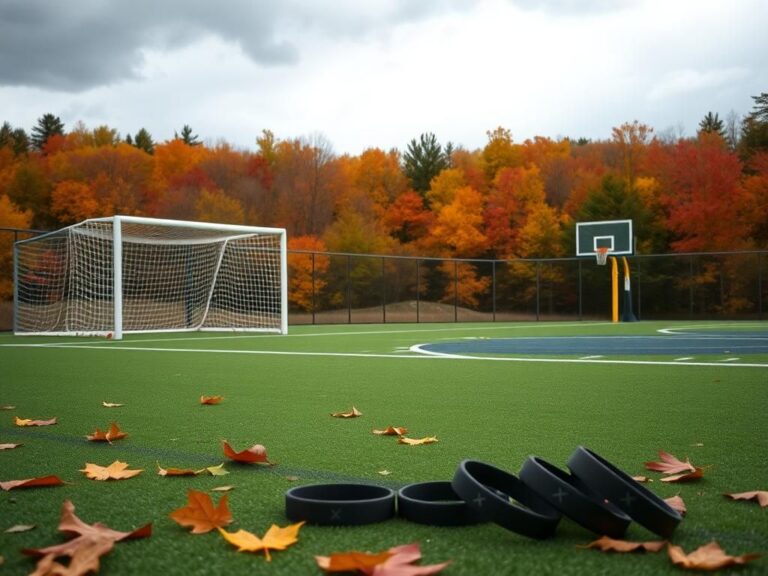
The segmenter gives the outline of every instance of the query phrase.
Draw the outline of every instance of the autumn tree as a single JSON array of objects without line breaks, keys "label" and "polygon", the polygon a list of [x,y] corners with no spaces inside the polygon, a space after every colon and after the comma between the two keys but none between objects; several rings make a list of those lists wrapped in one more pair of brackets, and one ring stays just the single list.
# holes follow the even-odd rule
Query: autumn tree
[{"label": "autumn tree", "polygon": [[288,239],[288,278],[289,286],[288,293],[290,303],[303,311],[310,312],[317,310],[318,302],[327,283],[325,276],[330,265],[330,258],[321,253],[328,251],[325,243],[320,239],[314,236],[296,236]]},{"label": "autumn tree", "polygon": [[25,131],[21,128],[14,129],[8,121],[4,122],[0,128],[0,148],[9,148],[16,156],[27,153],[29,147],[29,139]]},{"label": "autumn tree", "polygon": [[630,190],[634,187],[635,179],[640,175],[647,148],[653,137],[653,128],[636,120],[631,123],[626,123],[612,129],[612,142],[616,146],[618,154],[618,164],[616,168]]},{"label": "autumn tree", "polygon": [[32,128],[31,135],[31,143],[34,148],[41,151],[50,137],[56,135],[64,136],[64,125],[58,116],[50,113],[46,113],[37,120],[37,124]]},{"label": "autumn tree", "polygon": [[498,173],[501,169],[521,166],[523,162],[523,158],[521,148],[513,142],[512,135],[510,130],[502,127],[498,127],[491,131],[487,131],[488,142],[482,150],[482,155],[486,177],[489,182],[493,181]]},{"label": "autumn tree", "polygon": [[411,139],[403,156],[403,170],[413,189],[424,195],[428,189],[433,178],[448,166],[449,162],[434,133],[421,133],[419,140]]},{"label": "autumn tree", "polygon": [[425,238],[435,215],[429,210],[425,206],[423,197],[414,191],[408,190],[400,195],[389,206],[382,219],[383,224],[390,235],[398,240],[402,246],[406,246]]},{"label": "autumn tree", "polygon": [[427,204],[431,210],[437,213],[445,206],[452,202],[458,189],[467,185],[463,170],[452,168],[448,168],[443,170],[432,179],[429,189],[426,193],[425,198]]},{"label": "autumn tree", "polygon": [[132,145],[150,155],[154,153],[154,149],[155,145],[154,141],[151,135],[145,128],[141,128],[136,134],[132,141]]},{"label": "autumn tree", "polygon": [[744,118],[741,129],[740,151],[743,159],[747,161],[755,153],[768,150],[768,93],[761,93],[760,96],[756,96],[752,97],[754,101],[753,110]]},{"label": "autumn tree", "polygon": [[57,220],[50,211],[51,185],[40,163],[32,158],[26,156],[16,167],[6,187],[6,193],[11,201],[23,211],[28,211],[32,213],[31,225],[36,228],[49,228],[55,226]]},{"label": "autumn tree", "polygon": [[[0,234],[0,301],[10,299],[13,293],[13,235],[7,234]],[[30,228],[32,220],[32,213],[27,210],[20,210],[5,194],[0,194],[0,228],[7,228],[26,229]]]},{"label": "autumn tree", "polygon": [[456,190],[453,200],[438,212],[431,229],[429,242],[435,253],[443,255],[470,258],[483,254],[487,247],[488,240],[483,231],[483,199],[481,194],[469,186],[465,186]]}]

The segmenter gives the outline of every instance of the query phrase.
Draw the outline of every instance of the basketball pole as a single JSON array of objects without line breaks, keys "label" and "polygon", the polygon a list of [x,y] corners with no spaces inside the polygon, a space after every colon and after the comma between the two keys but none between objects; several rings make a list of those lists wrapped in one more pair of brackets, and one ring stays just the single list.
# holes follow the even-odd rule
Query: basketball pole
[{"label": "basketball pole", "polygon": [[612,297],[612,322],[616,324],[619,320],[619,310],[618,287],[618,266],[616,257],[611,256],[609,257],[611,264],[611,275]]},{"label": "basketball pole", "polygon": [[624,301],[622,315],[622,322],[632,322],[637,321],[637,319],[633,312],[632,307],[631,287],[630,278],[630,271],[628,261],[626,257],[622,256],[622,259],[624,271]]}]

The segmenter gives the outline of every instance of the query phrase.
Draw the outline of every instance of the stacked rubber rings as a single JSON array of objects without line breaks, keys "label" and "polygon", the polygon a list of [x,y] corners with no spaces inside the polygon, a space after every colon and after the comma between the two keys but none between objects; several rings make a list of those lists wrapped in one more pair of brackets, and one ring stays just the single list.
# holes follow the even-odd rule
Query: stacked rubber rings
[{"label": "stacked rubber rings", "polygon": [[390,488],[366,484],[321,484],[296,487],[286,492],[286,515],[290,520],[322,525],[360,525],[383,521],[396,516],[417,523],[444,526],[458,526],[490,521],[519,534],[538,539],[552,537],[562,516],[566,516],[592,532],[617,538],[624,534],[632,520],[664,538],[670,536],[683,517],[664,501],[607,460],[587,448],[579,446],[567,461],[569,473],[533,455],[524,462],[518,477],[492,465],[473,460],[465,460],[460,463],[451,482],[442,481],[411,484],[400,489],[397,494]]}]

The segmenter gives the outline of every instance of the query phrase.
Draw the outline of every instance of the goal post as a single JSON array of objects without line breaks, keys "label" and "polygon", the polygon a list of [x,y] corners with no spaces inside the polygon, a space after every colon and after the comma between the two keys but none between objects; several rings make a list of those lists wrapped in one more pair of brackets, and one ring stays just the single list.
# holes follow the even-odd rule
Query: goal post
[{"label": "goal post", "polygon": [[148,218],[131,216],[114,216],[87,220],[60,230],[16,242],[14,246],[14,333],[19,334],[76,335],[97,335],[120,339],[124,333],[200,331],[243,331],[287,333],[287,243],[285,229]]}]

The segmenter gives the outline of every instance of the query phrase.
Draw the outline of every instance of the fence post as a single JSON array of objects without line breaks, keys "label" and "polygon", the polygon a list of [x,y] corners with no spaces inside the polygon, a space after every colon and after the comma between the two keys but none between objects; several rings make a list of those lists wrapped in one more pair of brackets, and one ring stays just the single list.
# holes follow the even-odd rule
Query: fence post
[{"label": "fence post", "polygon": [[582,261],[581,258],[578,262],[578,267],[577,271],[578,277],[578,318],[580,321],[583,320],[583,303],[582,299],[583,295],[582,276]]},{"label": "fence post", "polygon": [[420,260],[416,258],[416,324],[420,323]]},{"label": "fence post", "polygon": [[763,287],[763,258],[761,254],[757,254],[758,262],[758,318],[762,320],[763,318],[763,305],[762,301]]},{"label": "fence post", "polygon": [[316,252],[312,252],[311,256],[312,270],[312,276],[311,274],[312,282],[312,324],[315,325],[316,321],[316,285],[315,278],[316,274],[315,261]]},{"label": "fence post", "polygon": [[381,258],[381,280],[382,306],[382,313],[383,323],[386,323],[386,289],[385,266],[385,258],[383,255]]},{"label": "fence post", "polygon": [[540,261],[537,260],[536,263],[536,320],[539,321],[540,319]]},{"label": "fence post", "polygon": [[694,276],[694,256],[691,255],[689,265],[689,317],[693,318],[694,312],[694,284],[693,280]]},{"label": "fence post", "polygon": [[346,288],[347,296],[348,318],[348,324],[352,324],[351,313],[351,275],[350,271],[351,267],[351,255],[348,254],[346,261]]},{"label": "fence post", "polygon": [[492,264],[492,321],[496,323],[496,265],[497,261],[493,259]]},{"label": "fence post", "polygon": [[454,322],[458,322],[458,261],[454,260]]}]

